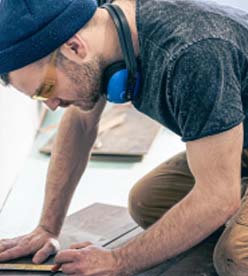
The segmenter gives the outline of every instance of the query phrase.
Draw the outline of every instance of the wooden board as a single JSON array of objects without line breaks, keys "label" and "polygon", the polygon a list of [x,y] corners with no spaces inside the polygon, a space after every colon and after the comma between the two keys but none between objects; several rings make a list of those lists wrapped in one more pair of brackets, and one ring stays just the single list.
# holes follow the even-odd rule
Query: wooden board
[{"label": "wooden board", "polygon": [[219,237],[223,230],[221,229],[213,234],[207,239],[195,247],[188,251],[184,253],[183,258],[180,259],[167,269],[163,271],[164,272],[159,275],[163,276],[165,271],[167,276],[172,276],[176,275],[185,276],[218,276],[214,268],[213,263],[213,251]]},{"label": "wooden board", "polygon": [[[137,276],[218,276],[214,269],[213,262],[213,251],[216,243],[219,237],[222,232],[222,228],[213,234],[208,238],[198,245],[191,249],[159,265],[148,270],[138,274]],[[134,237],[142,232],[142,228],[137,228],[130,233],[125,235],[121,238],[107,246],[110,248],[118,247],[120,245],[126,242],[130,239]]]},{"label": "wooden board", "polygon": [[[136,224],[129,215],[126,208],[96,203],[86,208],[67,217],[63,226],[61,234],[59,238],[62,248],[67,248],[70,244],[85,241],[90,241],[102,246],[106,246],[116,240],[128,234],[137,228]],[[44,272],[40,272],[0,271],[0,276],[18,276],[25,275],[29,276],[34,275],[48,275],[51,273]],[[10,263],[31,263],[31,257],[24,258],[13,261]],[[50,264],[54,262],[52,257],[46,264]],[[56,275],[65,275],[62,273],[56,273]]]},{"label": "wooden board", "polygon": [[[107,123],[124,114],[125,116],[124,122],[118,125],[100,133],[93,148],[91,158],[94,160],[103,160],[126,161],[140,161],[142,158],[148,151],[160,128],[159,124],[136,110],[130,105],[125,105],[121,106],[115,106],[105,113],[100,122],[100,126]],[[50,154],[51,152],[54,136],[39,150],[43,153]]]},{"label": "wooden board", "polygon": [[[66,248],[71,243],[89,240],[99,245],[109,248],[114,248],[119,246],[142,232],[143,230],[135,224],[129,215],[126,208],[96,203],[66,218],[65,223],[60,238],[61,243],[63,248]],[[195,247],[157,266],[139,274],[137,276],[213,276],[217,276],[212,263],[212,256],[214,247],[223,229],[217,231],[207,239]],[[51,274],[44,272],[11,272],[0,272],[0,276],[20,276],[25,275],[29,276],[34,275],[42,275],[46,276]],[[31,258],[24,258],[13,263],[31,263]],[[55,273],[59,276],[65,275],[62,273]],[[51,258],[47,263],[49,264],[53,262]]]}]

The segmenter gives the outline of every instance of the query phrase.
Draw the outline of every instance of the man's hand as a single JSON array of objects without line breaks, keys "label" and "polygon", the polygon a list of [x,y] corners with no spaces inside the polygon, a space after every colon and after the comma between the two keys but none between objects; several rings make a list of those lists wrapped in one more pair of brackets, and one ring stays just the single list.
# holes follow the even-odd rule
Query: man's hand
[{"label": "man's hand", "polygon": [[16,238],[10,239],[4,239],[0,240],[0,262],[6,261],[34,254],[32,261],[37,264],[43,262],[51,255],[55,254],[59,249],[59,244],[56,236],[51,234],[41,227],[37,227],[34,231],[29,234],[21,236]]},{"label": "man's hand", "polygon": [[95,275],[108,276],[115,276],[120,275],[125,276],[120,272],[117,260],[115,256],[112,251],[99,247],[95,246],[89,242],[84,243],[72,245],[70,249],[61,251],[56,255],[55,261],[57,264],[61,264],[62,271],[67,275],[80,276],[91,276]]}]

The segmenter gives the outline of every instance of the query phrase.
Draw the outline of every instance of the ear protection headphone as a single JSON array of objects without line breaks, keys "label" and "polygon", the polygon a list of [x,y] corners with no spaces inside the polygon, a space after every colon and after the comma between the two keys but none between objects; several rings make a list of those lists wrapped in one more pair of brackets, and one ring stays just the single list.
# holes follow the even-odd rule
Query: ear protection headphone
[{"label": "ear protection headphone", "polygon": [[141,74],[138,71],[138,62],[136,59],[133,46],[130,29],[126,18],[122,10],[116,5],[108,3],[103,4],[104,1],[98,1],[102,8],[106,9],[109,13],[115,25],[118,35],[124,59],[124,61],[119,61],[112,64],[108,66],[105,70],[103,74],[103,91],[106,91],[107,100],[114,103],[124,103],[133,99],[134,99],[138,92],[140,87]]}]

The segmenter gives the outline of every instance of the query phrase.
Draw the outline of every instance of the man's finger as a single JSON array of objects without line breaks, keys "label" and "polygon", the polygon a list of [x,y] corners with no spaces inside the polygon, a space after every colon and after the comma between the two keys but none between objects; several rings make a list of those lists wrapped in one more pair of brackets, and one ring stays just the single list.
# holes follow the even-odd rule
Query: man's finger
[{"label": "man's finger", "polygon": [[35,255],[32,260],[34,263],[39,264],[43,262],[51,255],[55,254],[59,249],[59,245],[58,241],[54,239],[50,239],[49,242],[44,245]]},{"label": "man's finger", "polygon": [[1,240],[0,243],[0,253],[11,248],[15,247],[17,244],[17,240],[13,239],[9,239],[11,240]]},{"label": "man's finger", "polygon": [[55,262],[59,264],[72,262],[76,260],[77,258],[77,251],[73,249],[66,249],[68,250],[63,250],[58,253],[55,258]]},{"label": "man's finger", "polygon": [[88,246],[93,245],[93,243],[88,241],[84,242],[75,244],[72,244],[70,247],[70,249],[78,249],[83,248]]},{"label": "man's finger", "polygon": [[0,254],[0,262],[10,260],[15,259],[20,257],[29,255],[32,252],[27,251],[27,248],[18,246],[15,247],[10,249],[9,249],[5,251]]},{"label": "man's finger", "polygon": [[76,273],[75,269],[75,265],[72,264],[74,263],[66,263],[62,265],[61,268],[63,272],[63,273],[68,274],[73,274],[73,276],[75,272]]}]

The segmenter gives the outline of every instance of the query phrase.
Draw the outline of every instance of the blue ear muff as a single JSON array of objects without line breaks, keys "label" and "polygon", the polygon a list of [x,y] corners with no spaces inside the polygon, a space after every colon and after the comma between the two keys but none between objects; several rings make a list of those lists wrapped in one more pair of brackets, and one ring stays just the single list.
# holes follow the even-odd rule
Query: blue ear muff
[{"label": "blue ear muff", "polygon": [[[104,72],[102,81],[103,83],[103,93],[106,93],[108,101],[116,103],[124,103],[131,100],[135,98],[139,90],[140,84],[140,73],[138,70],[138,62],[136,59],[132,42],[131,34],[127,20],[121,8],[115,5],[111,4],[105,4],[101,7],[106,9],[109,13],[115,25],[117,31],[122,52],[124,60],[123,61],[119,61],[107,67]],[[99,2],[105,2],[104,0]]]},{"label": "blue ear muff", "polygon": [[129,73],[124,62],[120,61],[115,63],[111,65],[105,70],[104,75],[104,86],[103,88],[107,96],[107,101],[119,104],[124,103],[131,100],[131,99],[135,97],[139,89],[140,83],[140,77],[139,73],[136,79],[135,86],[132,90],[132,95],[128,95],[127,90],[128,92],[128,79]]},{"label": "blue ear muff", "polygon": [[126,96],[126,86],[128,77],[128,73],[127,69],[122,69],[113,74],[108,83],[107,88],[107,100],[114,103],[123,103],[127,101]]}]

